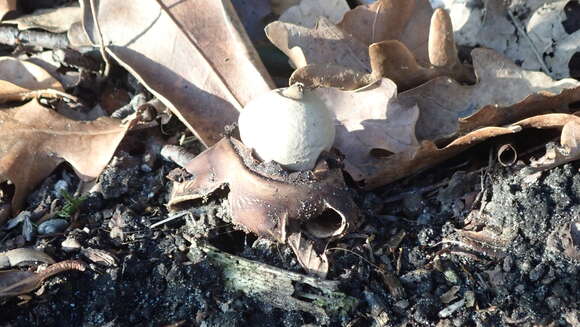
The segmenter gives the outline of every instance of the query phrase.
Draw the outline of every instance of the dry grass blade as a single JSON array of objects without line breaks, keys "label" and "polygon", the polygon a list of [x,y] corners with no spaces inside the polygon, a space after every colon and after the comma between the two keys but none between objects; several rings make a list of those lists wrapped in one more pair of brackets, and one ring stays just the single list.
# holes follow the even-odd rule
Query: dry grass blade
[{"label": "dry grass blade", "polygon": [[81,9],[78,7],[60,7],[62,8],[46,9],[40,9],[30,14],[19,17],[15,19],[5,21],[2,23],[13,24],[17,24],[18,30],[37,29],[42,29],[54,33],[60,33],[67,32],[74,23],[81,21]]},{"label": "dry grass blade", "polygon": [[298,4],[289,8],[280,16],[279,21],[290,23],[311,28],[315,27],[319,17],[325,17],[334,23],[338,23],[346,12],[350,9],[346,0],[327,0],[323,1],[315,0],[303,0]]}]

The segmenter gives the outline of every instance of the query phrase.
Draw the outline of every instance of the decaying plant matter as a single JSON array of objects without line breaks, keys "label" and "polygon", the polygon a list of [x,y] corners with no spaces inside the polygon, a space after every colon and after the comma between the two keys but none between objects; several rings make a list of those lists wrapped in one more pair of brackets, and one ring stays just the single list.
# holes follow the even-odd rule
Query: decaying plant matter
[{"label": "decaying plant matter", "polygon": [[25,197],[39,182],[47,176],[61,163],[67,161],[75,168],[81,178],[87,180],[96,178],[108,163],[116,148],[131,125],[131,119],[125,122],[105,116],[94,121],[75,121],[42,106],[37,100],[33,100],[21,106],[13,108],[0,110],[0,180],[10,180],[16,187],[12,202],[13,209],[16,213],[21,207]]},{"label": "decaying plant matter", "polygon": [[30,292],[41,286],[43,281],[52,276],[65,271],[72,270],[85,271],[86,266],[83,262],[75,260],[68,260],[57,263],[54,263],[44,270],[39,272],[27,271],[0,271],[0,299],[7,297],[25,294]]},{"label": "decaying plant matter", "polygon": [[[398,39],[388,39],[368,45],[369,66],[364,71],[355,67],[339,65],[334,63],[314,63],[303,66],[297,65],[297,69],[290,78],[290,83],[300,82],[306,85],[320,87],[320,86],[340,88],[344,90],[351,90],[358,89],[384,78],[388,78],[396,83],[399,91],[407,90],[440,76],[448,76],[465,83],[473,83],[475,79],[472,67],[460,62],[453,37],[451,21],[447,12],[441,9],[436,9],[433,13],[429,30],[428,49],[428,60],[418,60],[412,50]],[[272,31],[271,38],[273,42],[292,59],[297,51],[295,47],[288,51],[280,40],[280,33],[276,34]],[[308,45],[305,40],[300,43],[296,40],[298,44]],[[294,27],[286,26],[287,30]]]},{"label": "decaying plant matter", "polygon": [[[279,242],[286,242],[294,234],[302,234],[310,240],[328,240],[340,237],[357,224],[359,217],[358,209],[345,186],[340,168],[330,168],[326,160],[320,160],[317,166],[311,172],[303,172],[293,178],[282,171],[264,170],[259,167],[259,162],[252,157],[251,149],[247,148],[240,142],[232,138],[227,137],[182,166],[193,177],[182,179],[175,179],[169,206],[175,207],[182,202],[207,198],[214,192],[225,187],[229,190],[228,197],[233,222],[248,231]],[[314,269],[305,268],[320,275],[325,275],[327,267],[320,270],[320,261]],[[300,245],[301,251],[307,251],[313,255],[317,254],[314,248]],[[325,257],[322,252],[318,256]]]},{"label": "decaying plant matter", "polygon": [[[253,98],[273,88],[273,83],[257,54],[237,16],[230,0],[204,2],[203,5],[194,1],[184,1],[176,5],[170,1],[150,1],[130,0],[119,3],[107,0],[97,1],[96,18],[92,16],[90,1],[85,0],[80,2],[84,8],[83,25],[93,44],[98,45],[104,42],[107,52],[130,71],[178,117],[205,145],[210,146],[220,140],[224,127],[237,121],[238,111]],[[173,47],[159,46],[159,40],[166,40],[169,34]],[[102,33],[103,41],[99,37],[95,21],[98,21]]]}]

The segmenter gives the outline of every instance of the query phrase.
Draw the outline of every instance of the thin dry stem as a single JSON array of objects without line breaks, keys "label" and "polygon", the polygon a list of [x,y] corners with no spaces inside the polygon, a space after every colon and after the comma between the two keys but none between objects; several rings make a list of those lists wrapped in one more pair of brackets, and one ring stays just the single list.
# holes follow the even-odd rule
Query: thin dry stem
[{"label": "thin dry stem", "polygon": [[94,0],[90,0],[91,13],[93,17],[94,23],[96,27],[98,36],[99,38],[99,48],[105,64],[105,67],[102,75],[106,78],[109,74],[110,70],[110,63],[109,58],[106,52],[106,47],[105,49],[104,41],[101,30],[98,20]]}]

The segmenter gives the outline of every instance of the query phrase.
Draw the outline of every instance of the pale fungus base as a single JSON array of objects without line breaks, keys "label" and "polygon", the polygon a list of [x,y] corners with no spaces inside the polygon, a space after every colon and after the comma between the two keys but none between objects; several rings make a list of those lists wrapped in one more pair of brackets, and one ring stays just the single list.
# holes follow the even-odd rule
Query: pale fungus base
[{"label": "pale fungus base", "polygon": [[302,84],[294,84],[288,88],[273,90],[251,101],[242,111],[239,118],[239,127],[241,139],[246,146],[253,149],[258,157],[265,161],[275,161],[287,169],[297,171],[309,170],[313,169],[321,153],[330,150],[334,142],[335,134],[334,117],[320,98],[303,88]]}]

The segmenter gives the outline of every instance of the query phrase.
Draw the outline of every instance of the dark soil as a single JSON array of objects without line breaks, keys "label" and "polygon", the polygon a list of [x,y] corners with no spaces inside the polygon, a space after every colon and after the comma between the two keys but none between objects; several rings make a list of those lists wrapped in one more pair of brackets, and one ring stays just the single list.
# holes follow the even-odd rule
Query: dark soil
[{"label": "dark soil", "polygon": [[[523,170],[495,167],[470,173],[461,171],[442,177],[440,172],[427,173],[414,180],[432,181],[435,174],[448,183],[427,192],[407,192],[401,201],[393,201],[402,182],[381,192],[359,193],[358,201],[365,214],[365,221],[359,231],[330,246],[330,279],[339,281],[343,292],[359,300],[354,311],[331,317],[330,326],[359,326],[378,325],[381,318],[389,326],[439,325],[444,326],[489,326],[545,324],[568,326],[577,323],[580,282],[578,278],[580,265],[565,254],[560,240],[568,228],[577,236],[580,213],[580,177],[577,164],[569,164],[533,178]],[[81,207],[75,223],[64,233],[35,238],[35,242],[56,260],[79,259],[90,262],[80,249],[64,252],[61,243],[67,238],[75,238],[82,248],[103,250],[116,258],[116,265],[92,263],[87,271],[64,273],[50,279],[26,301],[16,298],[6,300],[0,312],[2,326],[72,325],[153,326],[183,322],[187,325],[214,326],[298,326],[320,323],[313,314],[276,308],[268,302],[225,288],[220,267],[202,255],[189,255],[192,239],[205,241],[229,253],[297,272],[301,269],[288,246],[263,241],[235,229],[229,223],[228,210],[222,196],[186,209],[186,215],[154,228],[150,226],[167,217],[166,203],[170,184],[164,177],[175,165],[157,159],[150,167],[141,156],[120,152],[100,179],[101,190],[90,194]],[[72,194],[78,181],[68,169],[64,168],[51,176],[28,200],[30,211],[56,199],[55,185],[64,185]],[[509,241],[503,245],[478,243],[465,238],[459,231],[471,227],[475,230],[491,231]],[[403,296],[391,296],[381,273],[375,267],[381,264],[395,275],[404,288]],[[2,239],[9,239],[1,250],[17,245],[20,231],[1,232]],[[447,316],[442,310],[461,301],[465,302]],[[456,296],[443,295],[451,290]]]}]

